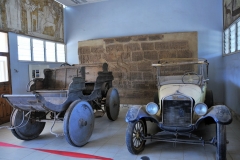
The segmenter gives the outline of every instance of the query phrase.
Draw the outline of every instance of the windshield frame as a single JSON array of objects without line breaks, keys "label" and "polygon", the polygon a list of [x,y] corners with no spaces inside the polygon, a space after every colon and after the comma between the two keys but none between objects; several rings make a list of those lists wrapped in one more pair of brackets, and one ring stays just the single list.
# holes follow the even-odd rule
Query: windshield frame
[{"label": "windshield frame", "polygon": [[[208,77],[208,66],[209,64],[206,59],[186,58],[183,58],[179,59],[159,59],[161,60],[157,63],[152,64],[153,67],[156,67],[157,73],[157,85],[160,86],[168,84],[195,84],[200,86],[201,85],[205,82]],[[182,74],[172,75],[161,75],[165,68],[169,67],[173,67],[182,66],[184,65],[193,65],[194,70],[198,71],[198,73],[194,72],[186,72],[186,71],[181,75]],[[189,82],[183,81],[184,76],[188,76],[189,74],[193,74],[190,76],[194,76],[198,78],[198,81],[196,82]]]}]

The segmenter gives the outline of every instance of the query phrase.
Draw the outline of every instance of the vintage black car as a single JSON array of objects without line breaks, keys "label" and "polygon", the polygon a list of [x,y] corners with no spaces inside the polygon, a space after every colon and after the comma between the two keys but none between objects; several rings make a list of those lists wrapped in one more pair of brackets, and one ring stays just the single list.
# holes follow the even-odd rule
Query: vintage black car
[{"label": "vintage black car", "polygon": [[[214,105],[212,91],[207,89],[208,65],[210,64],[204,59],[176,59],[172,60],[164,59],[157,63],[151,65],[157,69],[157,83],[158,91],[152,101],[145,106],[138,105],[130,107],[126,115],[126,122],[128,122],[126,133],[126,144],[130,153],[137,154],[144,150],[146,140],[150,139],[153,140],[178,143],[201,144],[210,144],[216,146],[216,159],[220,160],[226,159],[226,125],[230,124],[232,120],[231,113],[227,106],[223,105]],[[209,140],[205,140],[198,136],[193,134],[202,123],[211,124],[216,124],[216,135]],[[147,133],[147,124],[152,124],[148,122],[154,122],[159,128],[160,132],[153,134]]]}]

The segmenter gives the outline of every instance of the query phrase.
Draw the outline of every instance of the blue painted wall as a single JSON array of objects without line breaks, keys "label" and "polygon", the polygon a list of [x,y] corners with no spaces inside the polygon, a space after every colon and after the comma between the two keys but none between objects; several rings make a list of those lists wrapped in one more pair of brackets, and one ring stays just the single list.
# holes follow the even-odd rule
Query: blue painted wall
[{"label": "blue painted wall", "polygon": [[[36,65],[49,65],[50,68],[54,68],[58,67],[63,63],[58,63],[34,62],[28,62],[18,61],[18,51],[17,38],[17,34],[12,32],[9,32],[8,36],[9,40],[9,44],[10,60],[11,77],[12,83],[12,94],[31,94],[31,92],[27,92],[26,89],[26,85],[28,84],[29,80],[29,64]],[[64,31],[66,34],[66,27],[64,27]],[[66,42],[66,35],[64,38],[64,42]],[[64,12],[63,14],[65,14],[65,9]],[[16,71],[17,69],[17,73]]]},{"label": "blue painted wall", "polygon": [[224,75],[224,82],[225,82],[224,86],[224,90],[225,96],[224,94],[225,100],[225,104],[230,107],[239,115],[240,115],[240,106],[239,108],[240,102],[240,53],[236,53],[236,54],[231,55],[224,57],[223,57]]},{"label": "blue painted wall", "polygon": [[181,32],[198,31],[198,53],[199,57],[208,59],[210,63],[209,80],[209,88],[213,90],[216,103],[217,102],[224,103],[224,72],[222,52],[222,32],[223,28],[222,11],[222,0],[107,0],[109,1],[85,5],[65,8],[65,32],[67,48],[67,62],[78,64],[78,41],[82,41],[92,39],[126,36],[150,34],[177,32]]},{"label": "blue painted wall", "polygon": [[29,81],[29,76],[28,71],[29,73],[29,67],[28,69],[29,64],[38,65],[49,65],[50,68],[58,67],[62,64],[57,63],[53,63],[35,62],[24,62],[18,61],[18,51],[17,38],[17,34],[10,32],[9,33],[9,43],[10,61],[11,76],[12,82],[12,93],[15,94],[31,94],[31,93],[26,91],[26,86]]}]

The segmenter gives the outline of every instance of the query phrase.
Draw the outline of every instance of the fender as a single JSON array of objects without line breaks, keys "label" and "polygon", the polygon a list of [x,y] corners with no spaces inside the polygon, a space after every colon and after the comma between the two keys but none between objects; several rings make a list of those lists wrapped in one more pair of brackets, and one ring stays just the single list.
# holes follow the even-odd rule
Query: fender
[{"label": "fender", "polygon": [[157,117],[158,116],[153,115],[153,116],[148,114],[145,109],[145,107],[139,105],[135,105],[131,107],[130,107],[126,115],[125,120],[126,122],[130,122],[138,120],[142,118],[152,121],[156,123],[160,122],[159,121]]},{"label": "fender", "polygon": [[231,113],[228,107],[224,105],[216,105],[211,107],[206,115],[201,117],[202,118],[199,118],[196,124],[198,124],[203,120],[208,117],[209,117],[213,118],[215,122],[221,124],[226,125],[231,123],[232,122],[232,118]]}]

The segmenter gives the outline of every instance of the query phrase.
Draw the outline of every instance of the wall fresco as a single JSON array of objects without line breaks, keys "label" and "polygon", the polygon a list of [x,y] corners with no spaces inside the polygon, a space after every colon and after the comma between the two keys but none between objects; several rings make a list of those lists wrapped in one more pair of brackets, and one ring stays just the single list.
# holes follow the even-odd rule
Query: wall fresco
[{"label": "wall fresco", "polygon": [[224,0],[223,3],[223,17],[224,25],[224,29],[228,27],[238,18],[239,18],[240,14],[240,0]]},{"label": "wall fresco", "polygon": [[42,1],[36,0],[0,0],[0,30],[13,32],[32,36],[47,39],[56,41],[63,42],[64,38],[63,29],[63,6],[53,0],[40,0]]}]

